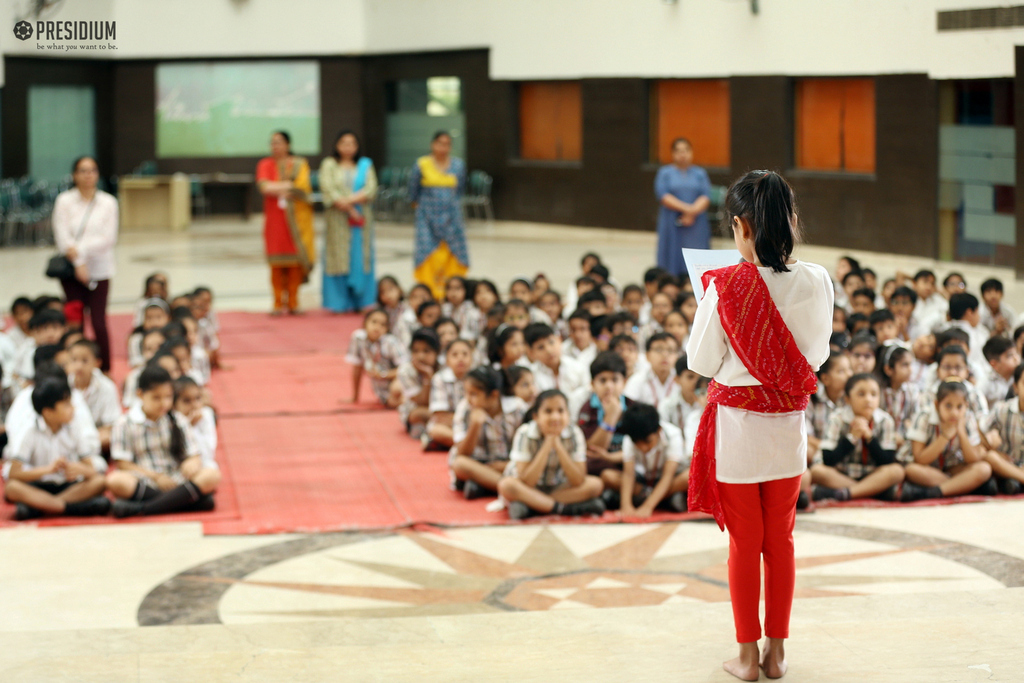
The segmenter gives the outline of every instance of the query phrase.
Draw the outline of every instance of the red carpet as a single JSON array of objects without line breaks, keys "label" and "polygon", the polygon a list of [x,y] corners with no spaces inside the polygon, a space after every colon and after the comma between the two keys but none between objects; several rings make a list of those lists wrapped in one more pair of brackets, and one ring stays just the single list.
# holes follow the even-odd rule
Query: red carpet
[{"label": "red carpet", "polygon": [[[418,525],[485,525],[510,523],[505,512],[491,513],[484,508],[492,499],[469,501],[449,490],[445,453],[425,453],[405,434],[396,413],[376,406],[368,382],[362,389],[362,402],[354,406],[343,401],[351,395],[351,370],[343,358],[351,332],[361,324],[361,316],[332,316],[317,312],[296,318],[275,319],[263,314],[227,313],[221,315],[224,370],[215,373],[211,385],[220,421],[219,462],[224,475],[215,511],[126,520],[56,518],[33,522],[41,526],[198,520],[209,534],[237,534],[391,528]],[[126,315],[112,318],[112,339],[119,340],[114,375],[121,380],[125,372],[123,343],[131,325]],[[13,507],[0,502],[0,526],[13,526]],[[651,521],[695,519],[705,515],[658,513]],[[608,512],[602,519],[579,519],[584,522],[615,522],[618,516]],[[887,505],[873,500],[866,505]],[[529,520],[534,524],[550,518]],[[932,504],[954,501],[926,501]]]}]

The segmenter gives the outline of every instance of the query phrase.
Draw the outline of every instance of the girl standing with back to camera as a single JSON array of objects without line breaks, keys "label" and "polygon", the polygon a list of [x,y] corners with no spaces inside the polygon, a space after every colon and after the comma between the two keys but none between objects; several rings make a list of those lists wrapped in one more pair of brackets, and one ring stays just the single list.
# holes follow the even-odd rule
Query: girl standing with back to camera
[{"label": "girl standing with back to camera", "polygon": [[[689,484],[689,509],[709,512],[730,535],[729,584],[740,655],[724,663],[725,670],[742,680],[757,681],[760,666],[769,678],[780,678],[787,670],[783,643],[788,634],[795,580],[793,532],[800,481],[806,466],[806,432],[803,412],[816,388],[815,370],[828,358],[835,292],[826,269],[791,258],[799,233],[793,190],[777,172],[753,170],[734,183],[727,193],[726,206],[735,241],[744,263],[704,273],[705,294],[697,309],[687,351],[689,368],[701,375],[713,378],[696,440]],[[758,617],[761,555],[765,565],[765,648],[760,652],[761,625]]]}]

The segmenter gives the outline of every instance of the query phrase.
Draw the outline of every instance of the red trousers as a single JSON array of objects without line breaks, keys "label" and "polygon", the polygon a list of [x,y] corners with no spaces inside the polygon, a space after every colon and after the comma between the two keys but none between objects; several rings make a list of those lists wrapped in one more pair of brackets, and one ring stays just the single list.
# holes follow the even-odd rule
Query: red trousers
[{"label": "red trousers", "polygon": [[795,512],[801,477],[750,484],[731,484],[718,482],[719,494],[730,539],[728,570],[730,591],[738,644],[758,641],[762,635],[759,614],[761,577],[760,568],[763,554],[765,570],[765,634],[770,638],[787,638],[795,583],[795,565],[793,535]]}]

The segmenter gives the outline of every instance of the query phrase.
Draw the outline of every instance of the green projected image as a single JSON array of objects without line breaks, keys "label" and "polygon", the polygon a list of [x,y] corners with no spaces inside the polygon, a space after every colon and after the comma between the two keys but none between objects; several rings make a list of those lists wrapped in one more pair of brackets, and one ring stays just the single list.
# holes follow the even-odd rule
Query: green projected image
[{"label": "green projected image", "polygon": [[230,63],[213,62],[160,64],[157,68],[157,154],[158,158],[179,157],[209,157],[262,156],[269,153],[269,138],[272,130],[286,130],[292,137],[292,152],[312,155],[320,150],[319,66],[315,61],[266,61],[262,62]]}]

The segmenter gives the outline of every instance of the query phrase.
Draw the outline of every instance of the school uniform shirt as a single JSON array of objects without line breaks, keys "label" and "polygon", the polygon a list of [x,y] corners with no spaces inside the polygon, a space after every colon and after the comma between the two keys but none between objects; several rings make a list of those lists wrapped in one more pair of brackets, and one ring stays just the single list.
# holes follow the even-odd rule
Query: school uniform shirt
[{"label": "school uniform shirt", "polygon": [[949,307],[948,300],[939,293],[936,292],[926,299],[918,298],[910,320],[922,335],[934,330],[935,327],[945,322]]},{"label": "school uniform shirt", "polygon": [[116,385],[98,369],[93,369],[89,387],[81,391],[94,422],[97,428],[112,425],[122,413],[120,397]]},{"label": "school uniform shirt", "polygon": [[584,369],[575,359],[560,357],[559,371],[557,377],[548,366],[538,361],[533,362],[530,366],[533,374],[538,393],[551,389],[558,389],[568,397],[581,388],[590,385],[589,369]]},{"label": "school uniform shirt", "polygon": [[983,347],[990,337],[989,331],[983,325],[973,326],[962,320],[954,320],[941,325],[938,329],[942,331],[956,328],[965,331],[969,337],[969,344],[968,359],[977,377],[983,376],[976,373],[981,369],[982,373],[989,367],[983,353]]},{"label": "school uniform shirt", "polygon": [[459,403],[464,397],[465,391],[463,381],[458,379],[451,367],[446,367],[435,373],[431,380],[431,388],[429,402],[429,409],[431,413],[442,412],[449,412],[454,413]]},{"label": "school uniform shirt", "polygon": [[414,367],[411,361],[405,361],[399,366],[396,378],[401,388],[403,400],[398,409],[399,414],[403,423],[407,423],[410,415],[417,405],[412,399],[420,394],[425,386],[430,380],[424,378],[420,372]]},{"label": "school uniform shirt", "polygon": [[1004,378],[993,370],[990,366],[988,371],[981,380],[978,387],[980,391],[990,406],[1006,399],[1013,384],[1012,378]]},{"label": "school uniform shirt", "polygon": [[139,367],[131,370],[126,377],[124,385],[124,390],[122,396],[122,405],[125,409],[129,409],[138,403],[140,399],[137,395],[138,379],[142,372],[143,368]]},{"label": "school uniform shirt", "polygon": [[643,373],[636,372],[625,384],[624,394],[632,400],[659,407],[661,403],[680,391],[678,386],[675,382],[676,374],[673,368],[664,382],[660,381],[651,367],[649,365]]},{"label": "school uniform shirt", "polygon": [[[484,463],[509,460],[509,452],[514,435],[521,425],[529,407],[523,400],[514,395],[500,398],[501,412],[495,416],[490,416],[481,426],[476,443],[470,456],[475,460]],[[456,408],[453,421],[453,441],[456,445],[450,450],[450,463],[459,454],[457,444],[466,439],[469,430],[471,409],[467,401],[463,397]]]},{"label": "school uniform shirt", "polygon": [[[12,453],[17,450],[23,437],[29,432],[39,415],[35,412],[31,399],[33,387],[29,386],[21,390],[15,397],[3,423],[9,440],[3,454]],[[80,455],[100,456],[101,444],[98,432],[82,392],[72,388],[71,393],[71,402],[74,409],[73,427],[84,445],[85,451]],[[98,471],[105,471],[105,464]]]},{"label": "school uniform shirt", "polygon": [[[753,483],[793,477],[804,473],[807,463],[806,422],[804,412],[764,414],[719,405],[717,412],[715,455],[718,481],[728,483]],[[777,273],[767,267],[758,267],[759,272],[783,320],[812,369],[816,371],[829,356],[834,292],[828,272],[819,265],[796,261],[787,272]],[[734,351],[722,325],[717,308],[718,294],[713,281],[698,306],[687,347],[688,368],[726,386],[752,386],[760,384],[748,371]]]},{"label": "school uniform shirt", "polygon": [[220,469],[216,459],[216,451],[218,443],[218,438],[215,413],[212,408],[205,406],[200,409],[202,417],[195,425],[186,417],[175,410],[174,414],[179,421],[187,424],[202,460],[202,467],[210,469]]},{"label": "school uniform shirt", "polygon": [[880,408],[875,410],[869,422],[873,438],[866,444],[862,438],[854,438],[850,433],[850,426],[855,417],[851,407],[846,405],[833,412],[821,442],[824,464],[831,466],[855,480],[860,480],[882,465],[895,462],[896,440],[896,431],[895,422],[889,414]]},{"label": "school uniform shirt", "polygon": [[[3,464],[2,475],[5,481],[9,480],[10,470],[14,461],[21,462],[23,469],[33,469],[47,466],[61,458],[69,462],[90,461],[99,473],[105,471],[106,466],[99,454],[93,451],[91,440],[76,427],[74,421],[63,426],[56,434],[47,426],[43,417],[38,415],[20,439],[18,445],[7,456]],[[54,472],[43,476],[39,481],[58,484],[67,483],[64,473]]]},{"label": "school uniform shirt", "polygon": [[636,481],[647,486],[654,486],[659,481],[668,462],[672,462],[684,468],[689,467],[689,458],[686,457],[682,430],[666,422],[661,422],[658,445],[645,452],[638,448],[628,436],[623,439],[622,454],[623,462],[633,462],[636,475]]},{"label": "school uniform shirt", "polygon": [[207,351],[214,351],[220,348],[219,333],[219,324],[212,310],[208,315],[197,320],[197,334],[200,345]]},{"label": "school uniform shirt", "polygon": [[641,326],[637,338],[638,348],[641,356],[645,356],[646,343],[648,339],[656,334],[664,331],[663,326],[653,319],[650,319],[647,323]]},{"label": "school uniform shirt", "polygon": [[681,390],[677,390],[671,394],[668,398],[662,401],[658,407],[659,416],[661,421],[671,424],[685,431],[684,425],[688,416],[694,412],[703,412],[699,402],[689,403],[682,395]]},{"label": "school uniform shirt", "polygon": [[196,374],[196,381],[201,386],[205,386],[209,383],[211,376],[211,369],[208,352],[198,343],[190,347],[192,367]]},{"label": "school uniform shirt", "polygon": [[[370,341],[365,329],[359,328],[352,333],[346,359],[349,364],[362,366],[366,370],[373,369],[380,373],[386,373],[396,368],[408,359],[406,349],[396,337],[390,334],[385,334],[375,341]],[[391,380],[372,378],[371,383],[374,392],[380,401],[386,403],[389,395]]]},{"label": "school uniform shirt", "polygon": [[644,301],[640,309],[638,316],[637,324],[641,326],[645,325],[651,321],[650,315],[652,306],[650,301],[645,296]]},{"label": "school uniform shirt", "polygon": [[823,384],[819,380],[817,392],[811,397],[805,412],[805,426],[807,434],[818,439],[822,439],[827,427],[830,416],[832,412],[845,405],[845,396],[841,395],[835,402],[830,399]]},{"label": "school uniform shirt", "polygon": [[[1002,336],[1011,338],[1012,332],[1016,325],[1017,315],[1013,309],[1004,302],[1000,302],[999,313],[1005,320],[1007,324],[1007,329],[1003,331]],[[980,325],[989,331],[990,335],[993,334],[996,326],[996,318],[985,303],[982,301],[979,306],[980,320]]]},{"label": "school uniform shirt", "polygon": [[[171,477],[178,484],[184,483],[185,479],[179,469],[181,462],[189,458],[201,454],[189,424],[186,420],[173,411],[154,421],[146,416],[141,405],[136,405],[120,417],[113,427],[111,441],[111,459],[120,461],[133,463],[142,468]],[[176,423],[182,434],[184,441],[184,454],[181,461],[176,460],[171,453],[172,420]]]},{"label": "school uniform shirt", "polygon": [[[941,432],[939,415],[935,407],[932,405],[916,413],[907,432],[907,441],[898,454],[898,459],[905,464],[914,463],[912,446],[913,442],[922,443],[926,446],[940,436]],[[937,459],[930,463],[931,466],[947,473],[954,468],[965,463],[964,456],[959,435],[955,435],[947,444]],[[965,427],[969,444],[976,447],[981,443],[979,425],[973,414],[968,412]]]},{"label": "school uniform shirt", "polygon": [[[969,381],[963,381],[964,386],[967,390],[967,400],[970,411],[979,424],[986,420],[989,410],[988,402],[974,384]],[[917,411],[934,407],[938,389],[942,382],[936,379],[924,390],[919,393],[917,403]]]},{"label": "school uniform shirt", "polygon": [[597,344],[592,342],[586,349],[578,349],[574,343],[570,342],[565,344],[564,343],[562,357],[574,360],[589,371],[590,364],[595,360],[598,353]]},{"label": "school uniform shirt", "polygon": [[[525,468],[533,459],[542,446],[544,439],[536,422],[530,422],[521,426],[515,433],[510,453],[510,461],[505,471],[505,476],[517,477],[519,468]],[[566,475],[560,464],[556,450],[552,449],[545,468],[538,480],[536,485],[539,490],[553,491],[568,483]],[[586,440],[578,426],[570,424],[560,435],[561,444],[573,461],[585,465],[586,461]]]},{"label": "school uniform shirt", "polygon": [[441,304],[442,317],[451,318],[459,328],[459,337],[465,339],[473,341],[479,335],[482,324],[482,317],[479,310],[470,301],[465,301],[457,307],[446,301]]},{"label": "school uniform shirt", "polygon": [[1021,413],[1018,398],[1000,401],[993,408],[985,425],[985,431],[996,429],[1002,442],[1002,444],[998,450],[1006,455],[1018,467],[1024,466],[1024,417]]},{"label": "school uniform shirt", "polygon": [[898,390],[887,387],[883,388],[880,397],[880,408],[893,418],[897,435],[905,438],[907,428],[916,409],[918,389],[906,381]]},{"label": "school uniform shirt", "polygon": [[415,311],[408,307],[402,311],[395,326],[391,328],[391,334],[398,338],[404,348],[409,348],[413,333],[422,327],[418,320]]},{"label": "school uniform shirt", "polygon": [[29,335],[25,332],[16,324],[11,324],[3,333],[14,345],[17,350],[30,339]]},{"label": "school uniform shirt", "polygon": [[390,307],[384,307],[383,310],[387,313],[389,321],[389,332],[397,336],[397,330],[399,322],[402,317],[409,308],[408,304],[404,301],[400,301],[396,306]]},{"label": "school uniform shirt", "polygon": [[[26,342],[22,344],[12,366],[11,371],[13,385],[19,388],[23,387],[34,379],[35,368],[34,363],[34,355],[37,348],[36,342],[34,338],[29,337]],[[5,375],[8,373],[5,367]]]},{"label": "school uniform shirt", "polygon": [[[597,395],[591,390],[586,390],[588,395],[579,403],[579,409],[576,415],[575,423],[581,430],[585,439],[589,440],[600,428],[605,419],[605,410]],[[625,436],[617,430],[611,435],[611,439],[606,449],[609,453],[621,451]],[[624,395],[620,399],[620,406],[623,413],[636,402]],[[614,427],[618,427],[621,422],[621,416],[619,421]]]},{"label": "school uniform shirt", "polygon": [[16,360],[19,354],[19,349],[18,344],[5,333],[0,333],[0,369],[4,375],[0,379],[0,389],[7,389],[13,385],[13,375],[12,371]]}]

